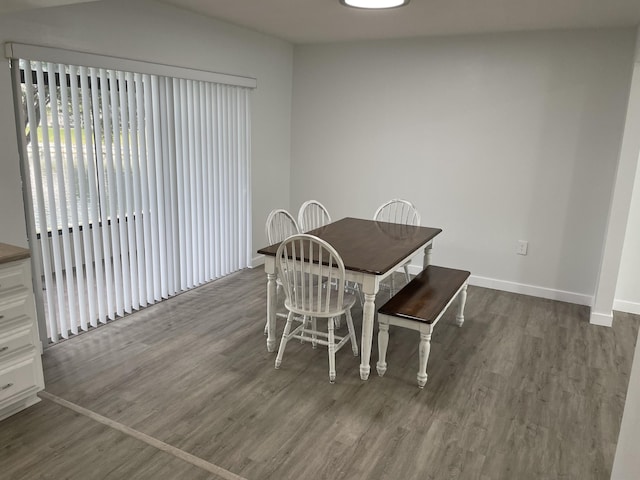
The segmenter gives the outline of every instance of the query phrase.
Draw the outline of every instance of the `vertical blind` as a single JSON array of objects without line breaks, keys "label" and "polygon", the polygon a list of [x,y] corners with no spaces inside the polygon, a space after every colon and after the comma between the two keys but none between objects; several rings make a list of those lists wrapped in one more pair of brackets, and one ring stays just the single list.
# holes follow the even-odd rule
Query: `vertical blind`
[{"label": "vertical blind", "polygon": [[248,88],[204,81],[21,59],[12,61],[12,67],[20,69],[24,140],[33,208],[33,223],[41,251],[48,336],[53,341],[74,334],[250,265],[250,121]]}]

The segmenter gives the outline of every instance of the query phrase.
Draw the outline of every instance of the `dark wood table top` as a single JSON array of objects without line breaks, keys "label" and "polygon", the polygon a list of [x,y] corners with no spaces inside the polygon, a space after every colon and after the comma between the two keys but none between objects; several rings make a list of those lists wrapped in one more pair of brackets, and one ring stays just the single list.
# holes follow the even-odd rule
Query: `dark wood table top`
[{"label": "dark wood table top", "polygon": [[[346,269],[354,271],[379,275],[387,272],[409,255],[425,245],[443,230],[436,228],[414,226],[352,218],[344,218],[320,228],[307,232],[324,240],[333,246],[342,257]],[[271,256],[275,256],[279,243],[259,249],[257,253]]]}]

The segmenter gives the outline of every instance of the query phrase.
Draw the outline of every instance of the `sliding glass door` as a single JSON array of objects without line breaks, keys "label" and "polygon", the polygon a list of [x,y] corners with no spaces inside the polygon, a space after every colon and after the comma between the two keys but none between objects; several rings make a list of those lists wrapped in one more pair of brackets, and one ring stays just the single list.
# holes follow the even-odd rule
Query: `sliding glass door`
[{"label": "sliding glass door", "polygon": [[250,88],[189,79],[22,59],[12,61],[13,69],[19,69],[21,105],[17,116],[24,139],[23,171],[27,173],[32,207],[32,245],[39,245],[44,284],[48,337],[56,341],[250,265]]}]

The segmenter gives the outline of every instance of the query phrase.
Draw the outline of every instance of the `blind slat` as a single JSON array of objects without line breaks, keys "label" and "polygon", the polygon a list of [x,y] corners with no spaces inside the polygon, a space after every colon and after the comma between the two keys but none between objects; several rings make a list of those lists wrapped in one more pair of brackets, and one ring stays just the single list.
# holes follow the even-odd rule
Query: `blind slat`
[{"label": "blind slat", "polygon": [[195,198],[196,214],[196,223],[197,227],[196,232],[197,248],[196,265],[197,271],[196,280],[198,284],[204,283],[204,242],[204,217],[203,193],[202,144],[201,103],[201,94],[199,82],[194,82],[194,98],[193,102],[194,114],[194,129],[195,151],[194,164],[196,171],[196,194]]},{"label": "blind slat", "polygon": [[205,152],[203,155],[203,180],[206,186],[204,198],[205,226],[205,278],[209,279],[213,278],[212,260],[213,254],[212,248],[206,248],[211,245],[213,221],[211,204],[212,194],[211,159],[212,155],[211,134],[211,94],[209,85],[203,83],[204,95],[203,121],[204,129],[203,139]]},{"label": "blind slat", "polygon": [[166,106],[167,129],[168,133],[166,137],[168,150],[167,155],[167,177],[166,182],[169,193],[166,199],[167,204],[166,208],[170,213],[170,220],[166,226],[168,241],[169,242],[167,247],[170,260],[168,267],[169,283],[169,295],[174,295],[180,290],[179,283],[179,260],[176,250],[178,243],[178,204],[176,178],[177,176],[175,135],[170,134],[175,131],[175,119],[173,97],[174,96],[172,79],[164,78],[165,90],[165,95],[164,102]]},{"label": "blind slat", "polygon": [[[84,274],[75,275],[75,268],[82,266],[82,245],[79,228],[73,228],[71,237],[67,227],[79,225],[76,189],[77,178],[74,163],[69,114],[69,102],[67,83],[60,85],[60,100],[63,123],[62,133],[64,134],[65,158],[59,158],[63,166],[64,175],[62,179],[63,187],[68,186],[68,195],[61,204],[61,209],[67,218],[62,220],[63,234],[62,238],[64,246],[66,268],[65,273],[67,284],[67,289],[69,313],[69,326],[72,333],[77,335],[79,323],[86,326],[86,296],[81,294],[85,289]],[[66,76],[66,69],[64,65],[58,65],[58,73],[60,77]]]},{"label": "blind slat", "polygon": [[[67,339],[70,331],[74,333],[71,327],[76,320],[75,310],[77,305],[75,299],[75,290],[73,286],[73,266],[68,227],[69,223],[67,206],[69,201],[66,194],[65,167],[63,160],[59,120],[60,111],[56,108],[51,114],[51,127],[54,143],[54,157],[52,166],[55,170],[55,187],[54,196],[56,203],[56,211],[60,210],[57,224],[62,234],[51,238],[56,245],[61,242],[62,255],[59,260],[62,265],[61,269],[56,269],[57,281],[61,284],[65,281],[67,288],[68,302],[59,302],[59,320],[62,337]],[[50,104],[58,106],[57,88],[49,86]],[[52,75],[56,74],[57,65],[47,64],[48,72]]]},{"label": "blind slat", "polygon": [[123,316],[125,312],[130,313],[131,295],[128,254],[127,222],[123,170],[121,138],[122,134],[120,123],[120,110],[116,72],[108,71],[108,80],[110,109],[102,111],[111,113],[105,115],[105,130],[107,120],[111,125],[112,150],[109,155],[109,147],[107,148],[108,156],[111,160],[108,164],[110,168],[111,179],[110,184],[110,214],[112,238],[114,249],[113,261],[116,283],[117,314]]},{"label": "blind slat", "polygon": [[45,90],[48,90],[50,95],[51,88],[44,89],[44,84],[43,65],[36,62],[36,71],[38,83],[38,98],[41,115],[41,123],[42,141],[46,174],[45,176],[46,180],[45,184],[48,201],[48,211],[41,212],[46,220],[45,225],[57,234],[51,237],[51,241],[45,236],[45,242],[50,243],[53,253],[53,263],[56,276],[55,287],[57,295],[58,333],[64,338],[68,338],[68,330],[65,326],[66,318],[66,313],[64,309],[64,301],[65,297],[62,277],[63,267],[63,260],[57,236],[58,228],[57,204],[55,196],[54,177],[49,139],[49,123],[46,106]]},{"label": "blind slat", "polygon": [[143,215],[142,198],[141,194],[142,190],[141,183],[139,146],[138,139],[138,109],[137,98],[139,86],[139,76],[127,72],[127,96],[130,124],[132,183],[134,207],[136,250],[136,254],[137,264],[136,268],[137,282],[137,292],[138,306],[146,306],[146,295],[145,268],[146,260],[144,244]]},{"label": "blind slat", "polygon": [[150,152],[150,158],[153,162],[153,174],[150,178],[150,190],[152,189],[152,198],[151,205],[154,212],[152,216],[152,226],[154,246],[154,258],[157,265],[157,274],[154,278],[155,299],[160,300],[167,297],[166,283],[167,279],[166,271],[165,238],[165,217],[163,195],[163,170],[162,145],[163,125],[160,115],[159,94],[158,77],[150,77],[150,96],[152,108],[153,134],[153,143],[149,142]]},{"label": "blind slat", "polygon": [[126,230],[125,234],[128,256],[123,254],[123,262],[128,260],[127,269],[128,276],[125,291],[125,310],[130,311],[139,308],[139,295],[137,283],[137,254],[135,234],[135,218],[136,212],[134,207],[131,160],[129,113],[129,106],[127,92],[130,88],[123,72],[117,72],[120,113],[120,125],[122,153],[122,174],[124,186],[124,207],[121,218],[126,219]]},{"label": "blind slat", "polygon": [[[95,144],[93,140],[96,133],[92,128],[91,113],[93,97],[93,89],[89,89],[88,77],[91,73],[84,67],[80,67],[83,113],[84,125],[86,130],[85,139],[87,162],[87,180],[89,188],[89,200],[90,208],[89,212],[93,250],[93,258],[85,263],[92,263],[95,268],[97,308],[98,315],[90,317],[90,322],[93,327],[97,327],[98,319],[106,318],[107,314],[106,300],[108,297],[106,283],[106,276],[102,260],[104,256],[102,237],[102,229],[100,228],[99,203],[99,195],[97,187],[97,174],[95,163],[94,148]],[[93,135],[89,132],[93,131]]]},{"label": "blind slat", "polygon": [[[41,161],[37,136],[39,135],[36,128],[34,132],[33,126],[40,123],[37,117],[35,103],[38,102],[38,106],[40,106],[39,96],[34,98],[34,88],[32,82],[32,73],[30,62],[25,62],[28,66],[28,71],[29,75],[26,76],[26,87],[27,109],[29,125],[29,142],[31,146],[31,152],[32,160],[31,164],[34,177],[33,185],[36,187],[32,189],[35,193],[34,205],[37,209],[39,224],[39,231],[41,232],[40,245],[42,253],[43,264],[43,272],[45,279],[45,285],[53,286],[53,278],[51,264],[51,253],[49,247],[47,232],[47,219],[45,214],[44,185],[42,181]],[[55,308],[55,297],[53,288],[47,288],[45,292],[47,299],[47,321],[51,339],[57,342],[59,333],[57,326]]]},{"label": "blind slat", "polygon": [[145,257],[149,260],[146,262],[145,275],[146,295],[144,305],[155,302],[154,285],[153,281],[155,270],[155,263],[153,257],[152,227],[150,205],[149,172],[149,157],[147,147],[147,132],[148,128],[144,113],[148,103],[147,99],[148,79],[140,75],[136,75],[136,89],[138,116],[138,129],[140,153],[140,168],[143,228],[144,234]]},{"label": "blind slat", "polygon": [[115,316],[114,274],[112,269],[111,256],[111,243],[109,238],[107,185],[105,179],[105,162],[103,154],[103,146],[101,113],[101,97],[104,97],[103,93],[100,88],[98,80],[98,72],[94,69],[90,69],[91,80],[92,106],[94,133],[94,138],[97,187],[97,203],[99,207],[99,213],[100,223],[99,230],[101,235],[102,245],[102,257],[96,258],[96,262],[103,263],[105,272],[106,308],[106,317],[102,315],[99,319],[101,323],[106,323],[107,317],[113,319]]},{"label": "blind slat", "polygon": [[[89,216],[89,198],[87,188],[86,169],[85,165],[86,161],[82,136],[86,129],[82,124],[83,120],[80,111],[79,91],[77,82],[71,82],[70,88],[71,92],[74,130],[74,145],[75,149],[79,199],[76,203],[79,211],[78,221],[84,227],[81,235],[82,241],[82,255],[76,255],[76,264],[78,279],[78,286],[81,293],[86,285],[86,302],[83,295],[78,295],[82,299],[81,308],[81,328],[86,331],[92,319],[97,318],[94,279],[93,256],[89,227],[90,223]],[[72,78],[78,74],[78,69],[74,66],[69,66],[69,73]],[[74,245],[78,245],[75,234],[80,235],[79,228],[74,228]],[[75,249],[77,254],[80,250],[79,247]],[[85,271],[82,276],[83,266]]]}]

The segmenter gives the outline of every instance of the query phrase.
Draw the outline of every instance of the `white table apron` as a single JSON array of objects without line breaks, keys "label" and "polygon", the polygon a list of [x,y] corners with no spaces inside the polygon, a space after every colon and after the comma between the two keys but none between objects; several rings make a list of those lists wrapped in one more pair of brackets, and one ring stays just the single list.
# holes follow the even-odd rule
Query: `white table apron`
[{"label": "white table apron", "polygon": [[[423,267],[429,266],[431,260],[432,240],[422,245],[401,261],[393,268],[383,274],[376,274],[346,270],[346,279],[361,284],[364,298],[360,355],[361,353],[360,374],[362,380],[367,380],[370,373],[370,361],[375,313],[375,299],[379,289],[380,282],[393,273],[422,250],[424,250]],[[276,311],[277,305],[275,256],[265,255],[265,271],[267,275],[267,318],[268,322],[267,335],[267,349],[270,353],[275,351],[277,342],[276,333]]]}]

